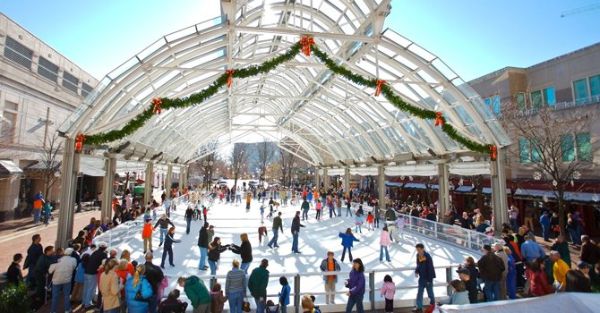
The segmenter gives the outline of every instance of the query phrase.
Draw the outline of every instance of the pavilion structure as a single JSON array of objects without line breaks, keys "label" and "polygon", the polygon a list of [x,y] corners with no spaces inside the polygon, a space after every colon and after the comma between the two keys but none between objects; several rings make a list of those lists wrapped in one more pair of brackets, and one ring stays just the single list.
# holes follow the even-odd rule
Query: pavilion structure
[{"label": "pavilion structure", "polygon": [[[102,217],[110,217],[114,171],[118,159],[145,161],[146,177],[152,177],[157,166],[168,168],[165,186],[169,186],[174,167],[181,173],[181,185],[186,185],[188,164],[211,153],[206,143],[217,141],[219,145],[247,141],[253,137],[270,138],[280,147],[317,168],[323,182],[328,183],[331,175],[343,175],[344,186],[348,188],[350,175],[374,175],[378,177],[380,204],[385,202],[385,176],[439,176],[439,206],[441,215],[449,208],[449,175],[491,175],[493,207],[497,226],[507,220],[505,165],[505,148],[510,142],[502,127],[477,94],[438,57],[384,25],[391,8],[390,0],[265,0],[261,1],[221,0],[221,16],[163,36],[105,76],[79,109],[59,129],[66,141],[63,161],[61,206],[57,244],[63,246],[72,235],[73,206],[80,155],[84,153],[104,158],[106,174],[104,183]],[[93,145],[78,140],[81,133],[92,136],[126,128],[144,112],[156,98],[178,99],[187,97],[212,86],[228,71],[259,65],[292,49],[304,37],[310,37],[318,48],[336,64],[364,77],[383,81],[400,98],[411,107],[437,112],[465,138],[473,142],[495,146],[494,155],[470,149],[452,138],[432,119],[424,119],[395,105],[382,96],[375,96],[376,90],[336,74],[314,54],[299,53],[268,72],[241,78],[235,77],[209,97],[188,107],[165,109],[148,117],[145,123],[121,138]],[[146,179],[146,200],[151,198],[151,179]]]}]

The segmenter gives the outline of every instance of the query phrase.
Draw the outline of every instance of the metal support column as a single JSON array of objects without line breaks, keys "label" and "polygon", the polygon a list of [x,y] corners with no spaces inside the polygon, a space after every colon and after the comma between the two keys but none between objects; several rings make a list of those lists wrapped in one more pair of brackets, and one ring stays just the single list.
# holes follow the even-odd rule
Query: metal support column
[{"label": "metal support column", "polygon": [[188,170],[189,170],[188,166],[183,166],[181,167],[180,168],[180,188],[182,189],[187,187],[188,185]]},{"label": "metal support column", "polygon": [[114,194],[114,179],[116,172],[116,160],[115,155],[111,154],[107,154],[105,160],[105,176],[103,179],[102,202],[101,213],[101,220],[104,221],[111,218],[112,210],[112,202]]},{"label": "metal support column", "polygon": [[439,163],[438,166],[438,183],[439,187],[438,194],[438,211],[437,213],[438,217],[438,221],[442,221],[444,216],[450,209],[449,181],[449,167],[447,163]]},{"label": "metal support column", "polygon": [[344,182],[343,189],[344,187],[344,192],[349,192],[350,188],[350,172],[349,168],[345,168],[344,171]]},{"label": "metal support column", "polygon": [[325,189],[328,189],[330,185],[330,178],[328,174],[328,170],[329,169],[325,168],[323,170],[323,182]]},{"label": "metal support column", "polygon": [[383,165],[379,165],[378,168],[378,178],[377,182],[378,194],[378,198],[379,206],[380,210],[385,210],[386,208],[386,203],[385,196],[386,192],[385,181],[385,169]]},{"label": "metal support column", "polygon": [[151,161],[147,161],[146,166],[145,172],[144,189],[144,205],[153,200],[153,191],[154,171],[154,163]]},{"label": "metal support column", "polygon": [[171,198],[171,190],[173,174],[173,168],[172,164],[169,164],[167,168],[167,172],[165,180],[165,188],[167,196],[167,198]]},{"label": "metal support column", "polygon": [[492,204],[494,219],[494,227],[497,232],[501,231],[503,223],[508,223],[508,210],[507,205],[506,182],[506,171],[505,166],[506,148],[498,148],[496,161],[490,161],[491,171]]},{"label": "metal support column", "polygon": [[316,168],[315,171],[315,183],[317,188],[321,187],[320,186],[320,178],[319,173],[320,169]]},{"label": "metal support column", "polygon": [[79,154],[76,154],[74,148],[75,140],[71,138],[65,138],[64,149],[61,173],[61,187],[60,208],[57,232],[56,241],[56,247],[67,248],[67,244],[70,239],[72,239],[72,235],[74,216],[74,206],[76,190],[76,186],[79,168]]}]

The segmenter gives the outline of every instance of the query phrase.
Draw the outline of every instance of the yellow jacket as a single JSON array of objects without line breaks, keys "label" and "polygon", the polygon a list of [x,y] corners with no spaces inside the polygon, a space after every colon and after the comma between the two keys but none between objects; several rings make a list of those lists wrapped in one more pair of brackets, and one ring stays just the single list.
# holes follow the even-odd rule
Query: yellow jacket
[{"label": "yellow jacket", "polygon": [[558,259],[553,265],[553,274],[554,280],[559,282],[561,284],[561,288],[565,289],[564,288],[566,285],[566,274],[569,269],[570,269],[568,265],[562,259]]}]

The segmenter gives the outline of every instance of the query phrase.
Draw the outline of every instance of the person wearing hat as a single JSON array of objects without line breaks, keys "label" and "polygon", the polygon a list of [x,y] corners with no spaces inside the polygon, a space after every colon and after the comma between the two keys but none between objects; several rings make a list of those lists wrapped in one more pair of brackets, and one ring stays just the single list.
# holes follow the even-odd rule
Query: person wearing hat
[{"label": "person wearing hat", "polygon": [[86,310],[92,306],[92,297],[96,294],[98,269],[103,262],[108,256],[106,252],[107,248],[107,244],[104,242],[98,242],[98,249],[91,254],[88,262],[85,267],[84,283],[82,304]]},{"label": "person wearing hat", "polygon": [[500,283],[505,267],[503,260],[492,252],[491,246],[486,244],[483,247],[484,254],[477,263],[480,273],[480,277],[484,283],[484,287],[483,289],[485,296],[487,302],[500,300]]},{"label": "person wearing hat", "polygon": [[73,248],[68,248],[64,251],[64,255],[58,259],[58,262],[50,265],[48,273],[52,275],[52,289],[51,312],[57,312],[56,308],[59,301],[60,294],[62,293],[64,301],[64,310],[69,313],[71,309],[70,297],[71,291],[71,282],[77,263],[76,259],[70,256],[73,252]]},{"label": "person wearing hat", "polygon": [[456,271],[458,274],[459,278],[465,285],[466,290],[468,293],[469,303],[477,303],[478,295],[477,283],[476,278],[471,278],[471,272],[466,268],[461,267]]},{"label": "person wearing hat", "polygon": [[584,261],[580,261],[578,264],[576,269],[570,269],[566,274],[566,284],[565,291],[570,292],[591,292],[591,282],[589,277],[590,267],[588,263]]}]

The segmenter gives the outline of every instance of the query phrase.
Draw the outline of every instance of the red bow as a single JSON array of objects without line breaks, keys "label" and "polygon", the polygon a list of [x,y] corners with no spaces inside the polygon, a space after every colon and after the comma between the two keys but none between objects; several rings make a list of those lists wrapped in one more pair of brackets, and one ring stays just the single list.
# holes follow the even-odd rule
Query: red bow
[{"label": "red bow", "polygon": [[379,96],[381,94],[382,88],[382,86],[387,82],[384,80],[377,80],[376,83],[375,96]]},{"label": "red bow", "polygon": [[233,75],[235,70],[233,69],[229,69],[225,71],[228,76],[227,79],[227,87],[230,88],[231,88],[233,81]]},{"label": "red bow", "polygon": [[153,113],[158,114],[162,113],[161,112],[161,108],[162,102],[161,98],[155,98],[152,100],[153,108]]},{"label": "red bow", "polygon": [[75,141],[75,152],[77,153],[81,153],[83,149],[83,147],[85,140],[85,135],[84,135],[81,133],[80,133],[76,136]]},{"label": "red bow", "polygon": [[444,119],[442,115],[442,112],[436,112],[435,123],[434,125],[437,126],[443,126],[444,124]]},{"label": "red bow", "polygon": [[301,37],[300,43],[302,46],[302,52],[308,57],[310,56],[311,52],[311,46],[315,44],[314,38],[310,36],[306,35],[305,35]]},{"label": "red bow", "polygon": [[491,145],[489,146],[490,154],[490,158],[492,161],[496,161],[497,157],[497,146],[493,145]]}]

